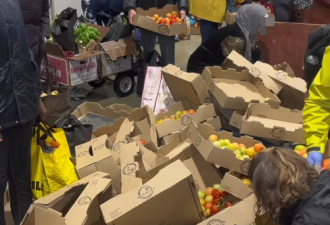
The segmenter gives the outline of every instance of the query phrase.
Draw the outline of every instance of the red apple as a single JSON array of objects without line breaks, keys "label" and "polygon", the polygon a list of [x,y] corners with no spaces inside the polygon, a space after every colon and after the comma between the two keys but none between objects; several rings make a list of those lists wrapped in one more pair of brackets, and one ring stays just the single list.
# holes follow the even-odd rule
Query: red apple
[{"label": "red apple", "polygon": [[219,190],[215,189],[212,191],[212,194],[213,198],[217,199],[221,197],[222,197],[221,194],[221,192]]},{"label": "red apple", "polygon": [[213,205],[210,210],[212,215],[218,213],[219,211],[219,209],[217,205]]},{"label": "red apple", "polygon": [[231,202],[226,202],[225,207],[227,208],[233,206],[233,203]]}]

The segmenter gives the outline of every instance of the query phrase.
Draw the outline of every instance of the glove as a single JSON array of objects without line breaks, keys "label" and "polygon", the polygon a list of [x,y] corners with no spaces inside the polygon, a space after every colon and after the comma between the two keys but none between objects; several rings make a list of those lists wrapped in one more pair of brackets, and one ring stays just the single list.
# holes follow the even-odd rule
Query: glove
[{"label": "glove", "polygon": [[321,153],[317,151],[313,151],[315,152],[310,152],[308,155],[307,160],[312,166],[316,165],[320,167],[318,168],[321,168],[321,164],[323,156],[322,153]]}]

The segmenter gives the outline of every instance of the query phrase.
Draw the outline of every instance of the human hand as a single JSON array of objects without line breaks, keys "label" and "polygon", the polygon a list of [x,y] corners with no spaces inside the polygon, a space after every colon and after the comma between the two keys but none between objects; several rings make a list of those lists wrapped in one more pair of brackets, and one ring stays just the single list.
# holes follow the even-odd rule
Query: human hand
[{"label": "human hand", "polygon": [[318,152],[319,151],[316,151],[308,153],[307,160],[312,166],[316,165],[320,168],[321,168],[321,164],[323,156],[322,153]]},{"label": "human hand", "polygon": [[47,110],[42,101],[40,97],[39,102],[39,114],[43,121],[44,120],[46,119]]},{"label": "human hand", "polygon": [[132,24],[133,24],[133,18],[135,14],[136,16],[136,11],[134,9],[130,9],[132,10],[129,10],[128,14],[129,18],[129,23]]},{"label": "human hand", "polygon": [[186,11],[185,10],[181,10],[180,13],[181,18],[183,21],[186,20]]}]

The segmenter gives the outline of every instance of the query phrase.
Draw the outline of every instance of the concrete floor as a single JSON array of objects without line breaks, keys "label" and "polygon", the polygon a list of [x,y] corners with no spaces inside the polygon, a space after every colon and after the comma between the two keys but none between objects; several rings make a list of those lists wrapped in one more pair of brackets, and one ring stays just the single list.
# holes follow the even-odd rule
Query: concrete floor
[{"label": "concrete floor", "polygon": [[[72,101],[73,106],[76,107],[86,101],[94,102],[98,102],[103,106],[109,106],[112,104],[117,103],[124,104],[128,105],[132,107],[140,107],[140,98],[134,93],[128,97],[122,98],[118,98],[114,92],[112,84],[106,83],[100,88],[96,89],[92,93],[88,98],[81,101]],[[187,62],[190,56],[201,43],[201,37],[198,35],[192,35],[191,40],[180,41],[176,43],[176,50],[175,48],[176,56],[175,54],[176,60],[176,65],[182,69],[182,70],[186,70]],[[90,89],[89,84],[85,84],[78,86],[83,88]],[[158,44],[156,48],[159,52]]]}]

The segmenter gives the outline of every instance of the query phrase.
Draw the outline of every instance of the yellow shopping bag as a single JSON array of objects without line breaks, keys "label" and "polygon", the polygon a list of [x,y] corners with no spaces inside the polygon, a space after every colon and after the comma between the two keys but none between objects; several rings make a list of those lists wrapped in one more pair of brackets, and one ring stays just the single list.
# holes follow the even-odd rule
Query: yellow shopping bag
[{"label": "yellow shopping bag", "polygon": [[[63,129],[57,128],[51,128],[39,121],[35,125],[31,148],[31,181],[33,196],[35,200],[41,198],[54,192],[79,180],[79,179],[74,166],[71,160],[71,155],[67,140]],[[43,140],[50,137],[55,140],[58,146],[50,146]]]}]

